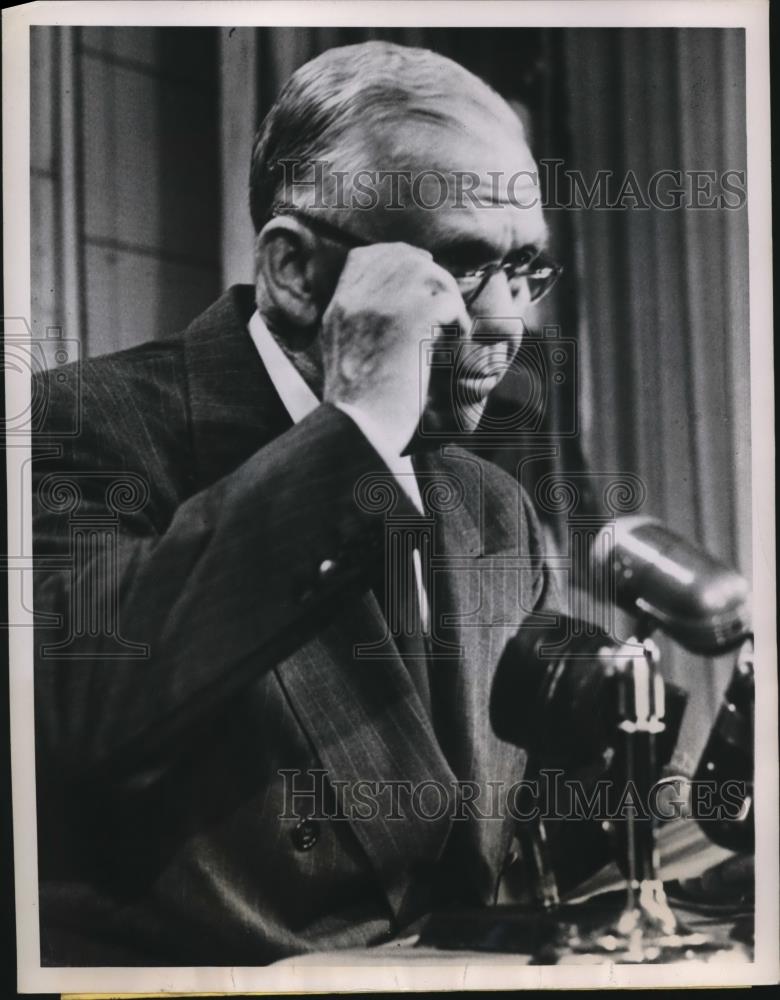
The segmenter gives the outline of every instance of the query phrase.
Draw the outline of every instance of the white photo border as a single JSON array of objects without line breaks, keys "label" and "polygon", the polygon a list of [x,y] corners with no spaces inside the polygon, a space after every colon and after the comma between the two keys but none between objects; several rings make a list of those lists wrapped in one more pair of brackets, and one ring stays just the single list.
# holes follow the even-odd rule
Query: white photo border
[{"label": "white photo border", "polygon": [[[769,791],[778,787],[775,585],[775,557],[771,241],[771,210],[768,1],[762,0],[657,0],[651,3],[634,0],[542,0],[461,0],[457,2],[318,0],[147,2],[40,2],[3,11],[3,188],[6,249],[4,281],[5,317],[31,318],[30,229],[30,132],[29,27],[35,25],[382,26],[729,27],[745,29],[746,72],[752,440],[753,581],[758,695],[756,701],[756,785]],[[387,965],[367,954],[365,960],[348,966],[336,955],[324,965],[288,961],[279,966],[236,968],[42,968],[39,949],[33,699],[33,636],[31,612],[23,606],[22,573],[9,573],[10,655],[11,743],[19,991],[30,992],[349,992],[385,990],[419,990],[682,986],[721,986],[778,982],[778,802],[763,794],[756,801],[756,863],[755,962],[747,965],[626,966],[526,966],[507,955]],[[7,450],[9,559],[32,552],[30,517],[22,515],[31,502],[29,437],[16,437]],[[27,374],[6,365],[6,413],[8,421],[30,406]]]}]

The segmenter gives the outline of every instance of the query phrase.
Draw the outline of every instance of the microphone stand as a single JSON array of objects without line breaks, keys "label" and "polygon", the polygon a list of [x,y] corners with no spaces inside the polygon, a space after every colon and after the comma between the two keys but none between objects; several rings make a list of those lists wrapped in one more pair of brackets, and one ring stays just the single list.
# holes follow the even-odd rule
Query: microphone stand
[{"label": "microphone stand", "polygon": [[[566,929],[556,958],[563,962],[569,954],[600,954],[619,962],[645,963],[695,957],[695,950],[712,946],[708,936],[691,931],[679,922],[668,903],[662,882],[658,875],[658,860],[654,837],[654,822],[651,811],[640,817],[636,808],[629,807],[625,822],[626,899],[622,912],[616,922],[584,933],[573,923]],[[664,681],[658,668],[659,650],[649,637],[653,622],[649,619],[647,628],[619,648],[603,650],[602,655],[610,658],[617,691],[617,746],[622,754],[626,790],[635,789],[639,810],[646,809],[650,791],[656,779],[655,748],[656,736],[664,730]]]}]

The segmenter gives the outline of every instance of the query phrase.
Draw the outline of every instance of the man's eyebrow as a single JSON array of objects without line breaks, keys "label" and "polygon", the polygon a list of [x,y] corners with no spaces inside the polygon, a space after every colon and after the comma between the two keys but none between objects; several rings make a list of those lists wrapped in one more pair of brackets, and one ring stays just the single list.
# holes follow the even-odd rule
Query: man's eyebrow
[{"label": "man's eyebrow", "polygon": [[502,254],[502,249],[490,240],[465,234],[457,235],[445,236],[436,246],[434,252],[435,258],[445,260],[452,265],[466,265],[478,263],[483,263],[500,258]]},{"label": "man's eyebrow", "polygon": [[521,246],[510,248],[505,256],[503,248],[486,238],[473,236],[466,234],[455,234],[449,237],[444,237],[434,250],[434,259],[446,262],[449,266],[471,266],[499,260],[504,256],[510,257],[522,251],[530,251],[534,253],[544,249],[549,241],[549,233],[546,228],[539,232],[538,236]]}]

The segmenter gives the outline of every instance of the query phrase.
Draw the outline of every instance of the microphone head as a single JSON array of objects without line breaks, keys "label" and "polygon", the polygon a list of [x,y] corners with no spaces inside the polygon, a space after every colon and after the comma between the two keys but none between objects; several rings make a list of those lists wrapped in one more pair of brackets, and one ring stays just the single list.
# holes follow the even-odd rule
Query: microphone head
[{"label": "microphone head", "polygon": [[[557,766],[573,771],[603,763],[604,750],[615,747],[619,717],[617,688],[614,682],[615,657],[623,647],[598,626],[561,615],[555,625],[523,628],[506,646],[494,676],[489,706],[492,729],[500,739],[523,748],[544,766]],[[675,747],[687,701],[687,694],[675,685],[666,684],[665,730],[657,738],[656,753],[659,764],[667,764]]]},{"label": "microphone head", "polygon": [[520,746],[543,759],[551,757],[580,763],[596,759],[610,743],[612,736],[610,701],[608,694],[608,671],[600,658],[601,649],[614,646],[606,632],[561,615],[557,624],[542,628],[536,627],[522,628],[507,644],[497,667],[492,686],[489,711],[492,729],[500,739]]},{"label": "microphone head", "polygon": [[717,656],[736,648],[750,635],[749,586],[744,578],[697,546],[650,517],[624,517],[606,525],[595,538],[591,550],[591,572],[601,581],[606,599],[631,612],[651,618],[668,634],[687,649],[701,655]]}]

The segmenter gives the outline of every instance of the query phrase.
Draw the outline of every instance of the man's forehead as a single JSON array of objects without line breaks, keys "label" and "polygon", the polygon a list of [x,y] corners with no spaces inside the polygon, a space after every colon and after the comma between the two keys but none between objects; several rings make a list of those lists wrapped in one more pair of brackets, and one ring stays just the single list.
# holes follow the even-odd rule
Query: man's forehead
[{"label": "man's forehead", "polygon": [[541,244],[546,237],[538,170],[518,121],[516,129],[497,128],[493,122],[439,123],[408,123],[399,128],[384,149],[384,168],[404,177],[397,190],[405,193],[404,206],[438,231],[475,229],[498,245],[520,242]]},{"label": "man's forehead", "polygon": [[481,120],[473,112],[468,118],[441,121],[411,120],[403,121],[390,131],[366,135],[367,145],[373,148],[378,166],[381,160],[387,169],[408,170],[419,176],[428,171],[454,179],[473,175],[492,190],[505,194],[509,180],[516,174],[538,176],[535,162],[524,136],[519,118],[502,123],[491,117]]},{"label": "man's forehead", "polygon": [[486,112],[482,117],[471,105],[458,118],[449,113],[427,117],[418,114],[396,115],[382,121],[366,121],[364,129],[345,132],[321,162],[322,172],[310,169],[309,183],[296,184],[288,194],[303,207],[321,207],[327,216],[368,242],[380,238],[410,241],[429,248],[469,236],[493,247],[497,253],[518,245],[545,243],[546,238],[538,171],[525,138],[521,122],[506,104],[500,103],[501,115]]}]

